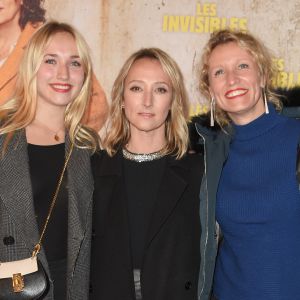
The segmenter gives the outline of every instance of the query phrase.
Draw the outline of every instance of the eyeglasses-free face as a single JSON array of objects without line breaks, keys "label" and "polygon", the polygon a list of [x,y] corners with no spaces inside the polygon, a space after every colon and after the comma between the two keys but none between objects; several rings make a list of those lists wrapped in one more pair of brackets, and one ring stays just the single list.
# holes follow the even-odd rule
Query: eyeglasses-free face
[{"label": "eyeglasses-free face", "polygon": [[264,87],[264,80],[260,75],[258,66],[250,52],[242,48],[236,42],[231,42],[217,46],[213,51],[208,61],[209,86],[211,95],[215,100],[218,107],[227,113],[234,123],[241,125],[249,123],[264,113],[264,105],[262,93],[262,87]]}]

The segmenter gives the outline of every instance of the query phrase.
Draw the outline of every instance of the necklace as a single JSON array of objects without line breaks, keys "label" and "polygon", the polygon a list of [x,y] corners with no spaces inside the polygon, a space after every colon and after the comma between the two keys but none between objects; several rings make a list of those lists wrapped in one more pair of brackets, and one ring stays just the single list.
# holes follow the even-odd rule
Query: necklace
[{"label": "necklace", "polygon": [[123,157],[126,159],[141,163],[142,162],[146,162],[160,159],[166,155],[163,150],[160,150],[156,152],[150,153],[141,154],[137,153],[133,153],[129,151],[125,148],[122,149]]},{"label": "necklace", "polygon": [[64,131],[64,128],[60,128],[59,130],[55,131],[49,128],[48,126],[36,119],[35,118],[35,123],[37,123],[45,129],[53,133],[54,135],[53,137],[55,141],[59,142],[60,141],[59,132]]}]

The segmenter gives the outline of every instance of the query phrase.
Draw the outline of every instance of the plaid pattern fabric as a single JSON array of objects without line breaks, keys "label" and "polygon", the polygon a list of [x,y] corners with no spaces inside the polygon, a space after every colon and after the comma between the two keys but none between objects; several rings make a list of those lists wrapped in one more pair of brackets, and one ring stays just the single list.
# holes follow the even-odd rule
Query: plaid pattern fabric
[{"label": "plaid pattern fabric", "polygon": [[[29,257],[31,255],[33,248],[39,237],[34,211],[30,178],[28,161],[27,144],[25,136],[25,132],[22,130],[14,136],[13,140],[9,145],[5,154],[0,160],[0,261],[8,261],[17,260]],[[67,168],[69,204],[68,219],[68,280],[67,278],[68,299],[73,300],[88,300],[89,278],[91,231],[91,223],[93,184],[90,162],[90,153],[85,150],[75,148]],[[38,256],[49,276],[49,268],[43,248]],[[53,284],[51,281],[51,286],[48,294],[45,299],[48,300],[53,300]],[[7,245],[4,242],[5,237],[13,237],[14,243]],[[5,136],[0,136],[0,145],[3,145]],[[70,148],[68,139],[66,142],[66,152]]]}]

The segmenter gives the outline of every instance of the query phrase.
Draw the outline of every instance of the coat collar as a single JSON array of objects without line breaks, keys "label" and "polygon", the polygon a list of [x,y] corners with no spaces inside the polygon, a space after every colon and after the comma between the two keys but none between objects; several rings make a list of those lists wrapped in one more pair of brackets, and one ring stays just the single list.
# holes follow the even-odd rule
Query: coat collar
[{"label": "coat collar", "polygon": [[[68,261],[67,265],[68,267],[67,271],[68,277],[68,285],[71,289],[72,284],[72,280],[76,263],[84,238],[89,238],[90,233],[92,201],[94,187],[94,183],[92,175],[90,160],[90,152],[87,150],[80,149],[74,146],[67,168],[68,184],[68,252],[67,257]],[[65,142],[66,156],[70,150],[71,143],[69,138],[66,136]],[[82,251],[87,251],[87,256],[89,249],[82,249]]]},{"label": "coat collar", "polygon": [[197,131],[199,134],[199,132],[205,136],[215,139],[221,135],[233,136],[234,132],[232,125],[228,125],[222,128],[216,121],[214,125],[215,126],[210,126],[210,118],[209,114],[202,114],[204,115],[199,115],[192,118],[192,123],[194,123]]},{"label": "coat collar", "polygon": [[[121,176],[123,171],[122,161],[123,159],[122,151],[118,150],[114,156],[110,158],[108,155],[106,151],[103,150],[98,153],[94,154],[102,156],[101,168],[98,168],[94,171],[96,172],[96,176],[103,176],[114,175]],[[183,160],[181,159],[177,160],[174,156],[170,155],[168,155],[167,160],[167,166],[172,167],[177,167],[185,169],[187,168]]]},{"label": "coat collar", "polygon": [[[170,216],[185,190],[187,186],[187,177],[190,169],[187,165],[185,159],[176,160],[174,156],[168,155],[167,158],[166,166],[158,192],[158,197],[153,211],[153,215],[150,222],[146,242],[146,248],[150,246],[151,242],[162,228],[164,223]],[[125,247],[129,246],[127,239],[124,239],[124,236],[129,237],[129,229],[127,207],[124,196],[126,192],[122,175],[123,173],[122,152],[118,151],[113,157],[109,157],[105,151],[101,151],[102,157],[101,166],[95,170],[95,176],[114,178],[114,180],[106,181],[106,186],[101,188],[108,191],[116,188],[116,181],[119,182],[120,189],[113,194],[114,207],[119,210],[123,210],[124,211],[119,213],[123,220],[123,226],[120,225],[120,233]],[[104,191],[103,191],[102,195],[107,195],[109,198],[112,194]]]},{"label": "coat collar", "polygon": [[[69,238],[77,239],[81,241],[84,237],[86,229],[86,225],[88,222],[88,211],[90,208],[92,203],[93,185],[93,181],[91,168],[90,161],[90,154],[88,150],[80,149],[74,146],[67,170],[68,178],[69,211],[69,216],[72,216],[71,223],[69,220],[69,231],[74,236],[69,236]],[[66,143],[66,155],[70,146],[70,142],[67,138]]]},{"label": "coat collar", "polygon": [[176,160],[173,156],[168,156],[167,161],[166,168],[164,173],[162,179],[158,192],[158,197],[156,203],[154,207],[153,214],[151,219],[145,247],[146,249],[150,246],[151,242],[162,228],[167,219],[171,216],[174,209],[181,197],[185,190],[187,186],[187,178],[189,169],[185,163],[185,159]]},{"label": "coat collar", "polygon": [[101,165],[95,166],[94,170],[95,176],[108,176],[112,175],[121,176],[123,167],[122,164],[123,155],[121,150],[117,151],[114,156],[110,157],[107,153],[107,152],[103,150],[95,153],[94,156],[100,156],[101,158]]}]

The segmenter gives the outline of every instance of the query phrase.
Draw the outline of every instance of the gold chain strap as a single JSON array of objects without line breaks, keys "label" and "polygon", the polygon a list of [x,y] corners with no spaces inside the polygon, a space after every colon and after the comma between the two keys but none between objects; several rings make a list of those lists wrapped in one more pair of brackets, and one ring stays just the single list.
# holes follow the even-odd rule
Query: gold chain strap
[{"label": "gold chain strap", "polygon": [[44,224],[43,229],[40,236],[38,243],[35,245],[34,250],[32,254],[32,257],[36,256],[39,252],[41,247],[41,243],[43,238],[45,234],[46,229],[49,221],[56,202],[58,195],[62,182],[66,169],[67,165],[69,161],[74,147],[74,146],[72,142],[70,149],[66,158],[64,164],[58,183],[52,200],[50,205],[48,214]]}]

